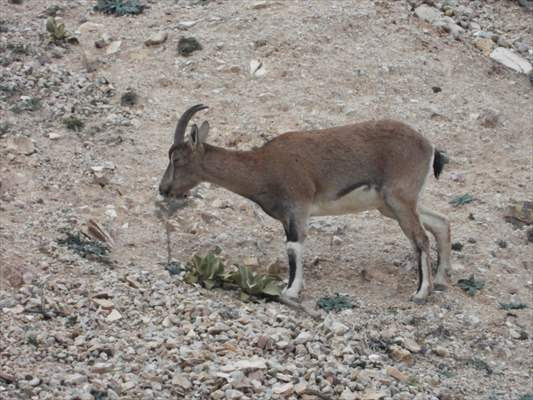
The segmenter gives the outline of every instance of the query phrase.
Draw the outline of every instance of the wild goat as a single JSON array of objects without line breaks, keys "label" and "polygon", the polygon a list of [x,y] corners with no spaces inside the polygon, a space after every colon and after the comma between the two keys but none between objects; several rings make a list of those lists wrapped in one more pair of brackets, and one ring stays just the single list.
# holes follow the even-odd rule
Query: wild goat
[{"label": "wild goat", "polygon": [[[184,198],[188,191],[203,181],[211,182],[254,201],[269,215],[282,223],[286,234],[289,269],[288,283],[282,294],[290,298],[297,298],[303,285],[303,244],[306,237],[308,218],[314,216],[337,215],[377,209],[384,215],[395,219],[414,246],[418,261],[418,286],[411,299],[417,303],[423,303],[434,288],[438,290],[446,290],[446,270],[449,266],[451,252],[449,223],[446,217],[422,207],[418,203],[420,193],[432,169],[437,179],[447,159],[430,142],[406,124],[391,120],[370,121],[345,126],[306,132],[290,132],[280,135],[256,150],[246,151],[232,151],[205,143],[210,127],[206,120],[199,129],[193,124],[188,141],[184,137],[189,120],[195,113],[208,107],[200,104],[188,109],[179,119],[168,155],[170,160],[159,187],[160,194],[167,197]],[[424,228],[428,229],[436,238],[439,259],[435,279],[432,280],[429,239]]]}]

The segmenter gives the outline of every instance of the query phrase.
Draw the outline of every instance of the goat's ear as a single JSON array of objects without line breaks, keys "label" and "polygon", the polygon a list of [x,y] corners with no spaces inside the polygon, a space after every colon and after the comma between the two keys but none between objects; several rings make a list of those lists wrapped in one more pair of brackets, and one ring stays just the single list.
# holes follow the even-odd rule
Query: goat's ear
[{"label": "goat's ear", "polygon": [[199,133],[198,128],[196,124],[192,124],[189,138],[189,142],[190,146],[194,149],[197,148],[200,142]]},{"label": "goat's ear", "polygon": [[204,121],[198,131],[200,143],[204,143],[206,141],[209,131],[209,123],[206,121]]}]

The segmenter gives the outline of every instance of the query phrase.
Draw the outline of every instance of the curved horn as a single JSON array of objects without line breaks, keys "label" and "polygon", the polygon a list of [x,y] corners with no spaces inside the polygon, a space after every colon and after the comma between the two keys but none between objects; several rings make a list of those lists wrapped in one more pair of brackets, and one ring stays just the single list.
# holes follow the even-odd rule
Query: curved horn
[{"label": "curved horn", "polygon": [[174,144],[182,142],[184,138],[185,131],[189,121],[195,113],[201,110],[209,108],[202,104],[198,104],[193,106],[183,113],[178,122],[175,130],[174,137]]}]

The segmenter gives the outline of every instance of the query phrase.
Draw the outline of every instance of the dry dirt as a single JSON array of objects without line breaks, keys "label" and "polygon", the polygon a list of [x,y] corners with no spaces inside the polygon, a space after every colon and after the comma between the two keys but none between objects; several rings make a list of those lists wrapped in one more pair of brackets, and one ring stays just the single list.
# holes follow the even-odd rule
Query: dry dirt
[{"label": "dry dirt", "polygon": [[[448,153],[451,160],[439,180],[429,179],[422,202],[450,218],[453,241],[464,244],[462,251],[454,251],[449,291],[432,295],[426,305],[413,305],[408,299],[416,284],[416,269],[411,269],[411,247],[395,222],[373,213],[313,220],[306,246],[304,303],[311,305],[322,295],[340,292],[350,295],[359,307],[342,318],[360,322],[380,338],[384,318],[399,331],[423,329],[411,321],[445,327],[449,332],[426,346],[444,345],[449,354],[442,358],[429,353],[416,355],[417,364],[406,371],[420,377],[440,371],[445,362],[454,372],[419,390],[428,398],[514,399],[532,392],[532,246],[526,238],[527,227],[517,228],[504,221],[505,208],[514,200],[532,200],[533,136],[533,91],[528,78],[495,63],[475,48],[467,34],[458,41],[416,18],[405,1],[276,1],[272,2],[218,1],[169,1],[151,2],[142,15],[116,18],[92,11],[93,1],[24,1],[21,5],[3,4],[1,18],[11,30],[2,34],[2,47],[11,42],[28,45],[32,50],[4,68],[2,80],[31,66],[26,78],[66,71],[67,77],[47,89],[28,84],[2,101],[1,120],[10,122],[9,132],[0,137],[0,273],[4,311],[0,313],[1,330],[34,323],[10,312],[24,287],[36,281],[91,282],[97,286],[107,267],[115,274],[160,273],[167,258],[165,232],[153,211],[157,185],[167,163],[167,153],[177,115],[193,104],[205,103],[211,108],[197,118],[210,120],[209,143],[236,149],[251,149],[285,131],[327,127],[368,119],[393,118],[407,122]],[[285,259],[283,228],[248,200],[208,184],[201,184],[191,206],[178,212],[173,221],[172,256],[181,261],[219,246],[232,262],[250,262],[253,257],[263,266]],[[83,226],[91,217],[111,233],[114,240],[111,267],[89,262],[57,245],[57,239]],[[483,11],[507,26],[509,36],[520,35],[532,46],[531,14],[511,1],[488,1]],[[78,33],[80,45],[66,45],[66,50],[44,45],[44,10],[57,3],[68,31]],[[8,354],[18,341],[0,334],[0,364],[23,376],[40,367],[39,360],[27,365]],[[43,105],[39,110],[16,113],[7,109],[24,95],[41,97]],[[175,49],[180,36],[194,36],[204,48],[185,59]],[[470,298],[455,283],[472,274],[485,282],[485,288]],[[206,298],[239,305],[234,293],[201,291],[192,293],[201,303]],[[18,154],[9,141],[18,134],[32,139],[36,151],[30,155]],[[110,55],[93,45],[105,33],[122,42],[118,53]],[[85,122],[85,128],[77,134],[65,128],[61,120],[72,112]],[[108,183],[96,184],[91,168],[111,161],[115,168],[104,170]],[[168,31],[168,40],[160,46],[145,47],[143,43],[153,32]],[[40,398],[7,384],[0,398]],[[129,87],[139,95],[139,103],[131,108],[120,105],[120,97]],[[250,60],[261,59],[267,72],[263,77],[250,77]],[[525,302],[529,308],[506,313],[498,303]],[[450,204],[451,198],[469,193],[475,200],[458,208]],[[482,359],[494,371],[491,375],[468,364],[468,359]],[[199,21],[187,30],[177,28],[181,21]],[[281,307],[281,311],[302,320],[308,318]],[[489,113],[497,114],[495,124],[485,120]],[[203,398],[193,390],[183,398]],[[96,70],[87,73],[87,63],[93,63]],[[252,319],[254,305],[246,305]],[[48,56],[44,67],[37,59]],[[138,398],[126,392],[120,398]]]}]

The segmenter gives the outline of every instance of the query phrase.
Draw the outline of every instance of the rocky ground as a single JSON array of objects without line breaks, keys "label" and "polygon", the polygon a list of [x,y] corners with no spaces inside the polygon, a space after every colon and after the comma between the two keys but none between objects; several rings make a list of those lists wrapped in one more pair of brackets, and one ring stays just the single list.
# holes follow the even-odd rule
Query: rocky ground
[{"label": "rocky ground", "polygon": [[[532,366],[532,222],[532,200],[533,122],[532,83],[526,67],[533,61],[533,12],[516,1],[303,1],[150,1],[141,15],[116,17],[93,11],[94,1],[8,1],[2,7],[0,30],[0,399],[406,399],[524,400],[533,397]],[[242,302],[235,291],[197,289],[167,272],[166,232],[155,212],[156,187],[166,164],[176,114],[199,102],[209,105],[210,143],[242,150],[258,146],[283,131],[326,127],[367,119],[387,117],[405,120],[447,152],[451,160],[440,180],[428,182],[423,201],[451,218],[454,249],[449,291],[435,294],[421,307],[408,301],[416,283],[409,245],[396,223],[374,213],[313,220],[307,242],[303,303],[313,308],[318,298],[336,293],[348,294],[355,308],[336,313],[321,312],[320,321],[275,302]],[[260,269],[285,262],[283,229],[247,200],[205,183],[198,188],[194,201],[171,220],[171,257],[184,263],[194,254],[221,248],[223,258]],[[112,248],[105,257],[83,258],[63,241],[90,226],[100,226]],[[74,39],[51,43],[45,25],[52,14]],[[470,297],[456,283],[472,275],[485,286]],[[188,55],[180,42],[180,37],[195,38],[202,47]],[[454,207],[450,200],[469,193],[474,200]],[[500,303],[527,306],[523,309],[504,310]]]}]

